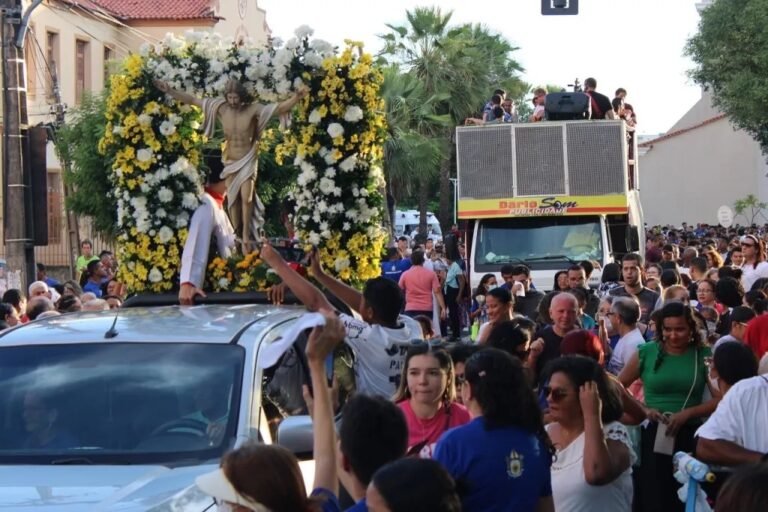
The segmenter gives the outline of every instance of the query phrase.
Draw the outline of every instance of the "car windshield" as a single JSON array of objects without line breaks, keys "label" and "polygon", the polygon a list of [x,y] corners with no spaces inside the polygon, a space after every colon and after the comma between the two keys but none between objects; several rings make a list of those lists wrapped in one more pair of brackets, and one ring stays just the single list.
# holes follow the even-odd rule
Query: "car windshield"
[{"label": "car windshield", "polygon": [[485,219],[480,224],[474,251],[474,264],[477,271],[497,271],[499,266],[507,263],[516,264],[525,264],[532,269],[544,269],[565,268],[562,264],[570,261],[593,260],[603,261],[603,248],[599,217],[564,217]]},{"label": "car windshield", "polygon": [[0,348],[0,464],[25,462],[57,464],[124,463],[136,464],[157,463],[191,463],[220,457],[229,446],[235,432],[245,350],[237,345],[186,343],[151,344],[145,343],[84,344],[34,345]]}]

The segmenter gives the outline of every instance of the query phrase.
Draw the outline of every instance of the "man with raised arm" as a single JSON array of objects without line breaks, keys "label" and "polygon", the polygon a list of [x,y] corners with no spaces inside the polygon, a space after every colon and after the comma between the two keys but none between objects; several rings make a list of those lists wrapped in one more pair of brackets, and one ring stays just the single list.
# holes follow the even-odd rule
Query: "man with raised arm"
[{"label": "man with raised arm", "polygon": [[280,116],[286,115],[309,92],[305,86],[290,98],[280,103],[264,104],[255,102],[247,104],[248,94],[242,83],[231,79],[227,84],[224,98],[199,98],[185,92],[174,89],[166,82],[156,80],[155,84],[158,89],[180,102],[197,106],[204,111],[204,133],[208,138],[214,135],[216,119],[220,121],[225,140],[223,159],[225,166],[222,176],[227,182],[227,205],[230,218],[242,243],[243,253],[247,253],[254,240],[258,240],[260,231],[264,223],[264,207],[256,194],[255,185],[257,175],[259,140],[269,120],[275,115]]},{"label": "man with raised arm", "polygon": [[[360,314],[361,320],[343,313],[338,316],[346,329],[345,341],[355,353],[354,369],[356,378],[356,388],[358,392],[388,397],[393,395],[398,385],[406,352],[412,344],[423,340],[421,326],[417,321],[400,314],[404,301],[399,286],[393,281],[380,277],[366,281],[363,293],[328,275],[321,268],[316,251],[310,257],[312,274],[319,283],[353,310]],[[309,281],[288,266],[279,253],[272,248],[267,239],[263,239],[261,257],[279,275],[283,282],[304,305],[310,311],[332,310],[332,306],[324,294]]]}]

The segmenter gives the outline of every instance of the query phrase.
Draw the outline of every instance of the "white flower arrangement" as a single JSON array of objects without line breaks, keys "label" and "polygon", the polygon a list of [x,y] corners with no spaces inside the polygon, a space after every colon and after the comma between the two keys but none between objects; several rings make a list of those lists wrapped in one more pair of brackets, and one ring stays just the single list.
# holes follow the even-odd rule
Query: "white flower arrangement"
[{"label": "white flower arrangement", "polygon": [[344,128],[341,124],[337,123],[330,123],[327,129],[327,133],[333,138],[334,138],[344,135]]},{"label": "white flower arrangement", "polygon": [[350,105],[346,110],[344,116],[344,120],[351,123],[356,123],[363,119],[364,115],[363,110],[359,107],[355,105]]},{"label": "white flower arrangement", "polygon": [[139,162],[147,162],[151,160],[153,156],[153,153],[151,149],[147,148],[142,148],[142,149],[137,150],[136,157]]},{"label": "white flower arrangement", "polygon": [[157,283],[159,282],[163,279],[163,275],[161,271],[155,267],[153,267],[150,271],[148,277],[151,283]]}]

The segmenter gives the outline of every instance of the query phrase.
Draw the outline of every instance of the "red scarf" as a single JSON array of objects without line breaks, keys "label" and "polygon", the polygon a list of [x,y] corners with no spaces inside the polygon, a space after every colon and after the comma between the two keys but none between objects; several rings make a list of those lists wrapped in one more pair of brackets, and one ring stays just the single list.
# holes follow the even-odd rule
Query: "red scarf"
[{"label": "red scarf", "polygon": [[216,202],[220,208],[223,208],[223,204],[225,199],[225,195],[224,194],[220,194],[214,191],[208,187],[206,187],[205,192],[209,194]]}]

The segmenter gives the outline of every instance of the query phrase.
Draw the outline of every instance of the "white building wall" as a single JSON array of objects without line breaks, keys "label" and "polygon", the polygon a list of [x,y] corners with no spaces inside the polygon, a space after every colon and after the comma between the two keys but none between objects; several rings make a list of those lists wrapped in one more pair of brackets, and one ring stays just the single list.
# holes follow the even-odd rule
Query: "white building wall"
[{"label": "white building wall", "polygon": [[717,209],[722,205],[732,206],[735,201],[749,194],[759,195],[763,201],[768,199],[768,188],[765,159],[757,143],[744,132],[734,130],[726,117],[717,121],[653,144],[640,158],[641,186],[640,194],[647,225],[693,223],[704,222],[717,224]]}]

